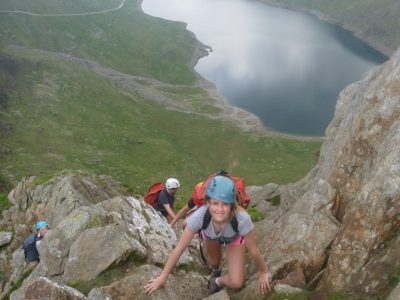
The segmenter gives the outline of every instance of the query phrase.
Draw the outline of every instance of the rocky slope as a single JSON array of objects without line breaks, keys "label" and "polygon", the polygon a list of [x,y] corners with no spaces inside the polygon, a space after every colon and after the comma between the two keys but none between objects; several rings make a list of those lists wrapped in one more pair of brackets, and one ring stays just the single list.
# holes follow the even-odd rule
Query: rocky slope
[{"label": "rocky slope", "polygon": [[[329,292],[338,291],[361,295],[373,295],[382,293],[389,288],[390,279],[398,274],[400,267],[400,138],[400,49],[393,56],[391,60],[369,72],[362,81],[352,84],[342,91],[337,104],[335,116],[326,132],[327,137],[322,147],[318,164],[304,179],[297,183],[281,189],[281,206],[275,217],[273,226],[261,226],[264,238],[262,244],[265,248],[265,255],[274,274],[275,280],[295,278],[290,284],[297,286],[316,285],[319,297],[323,300]],[[249,285],[242,294],[253,285]]]},{"label": "rocky slope", "polygon": [[[35,177],[23,181],[8,195],[14,206],[3,213],[2,227],[10,230],[2,232],[4,237],[6,232],[12,239],[5,239],[6,248],[2,249],[0,260],[0,269],[5,282],[2,287],[4,296],[19,280],[24,279],[22,286],[10,295],[10,299],[105,299],[109,297],[121,299],[137,299],[145,297],[143,285],[161,271],[156,265],[163,265],[177,241],[176,234],[160,215],[142,201],[135,198],[121,195],[122,189],[109,178],[96,178],[85,175],[65,175],[54,178],[43,184],[35,184]],[[200,295],[206,295],[206,279],[200,273],[177,271],[167,288],[160,293],[163,299],[193,299],[193,286]],[[51,229],[39,246],[41,261],[26,278],[31,265],[26,265],[21,247],[23,240],[29,233],[31,225],[38,219],[47,219]],[[199,262],[186,251],[177,264],[189,268]],[[93,281],[99,278],[107,278],[101,285]],[[92,286],[93,290],[86,290],[88,286]],[[86,297],[82,291],[89,292]],[[79,287],[81,292],[72,287]]]},{"label": "rocky slope", "polygon": [[[334,119],[329,126],[317,166],[300,182],[282,187],[272,185],[248,188],[253,199],[251,205],[266,213],[267,217],[257,224],[257,235],[277,287],[315,288],[314,296],[324,300],[330,292],[339,291],[363,296],[374,295],[388,295],[391,288],[389,281],[400,271],[400,99],[400,49],[387,63],[369,72],[362,81],[350,85],[340,94]],[[141,299],[145,298],[143,286],[148,279],[159,273],[177,239],[176,234],[158,214],[138,197],[125,196],[122,189],[108,177],[100,178],[80,174],[59,176],[41,184],[34,178],[24,180],[8,195],[13,206],[2,214],[0,240],[2,246],[0,256],[3,296],[22,281],[21,287],[11,293],[10,299]],[[195,242],[183,256],[165,288],[155,293],[152,299],[200,299],[206,296],[206,272],[202,273]],[[49,221],[51,229],[39,248],[42,258],[41,263],[33,268],[25,264],[21,247],[23,238],[28,235],[35,221],[43,218]],[[260,299],[256,289],[256,275],[253,264],[249,263],[247,281],[242,291],[224,291],[219,295],[220,299]],[[280,193],[280,207],[272,206],[266,201]],[[390,297],[395,299],[398,286]]]}]

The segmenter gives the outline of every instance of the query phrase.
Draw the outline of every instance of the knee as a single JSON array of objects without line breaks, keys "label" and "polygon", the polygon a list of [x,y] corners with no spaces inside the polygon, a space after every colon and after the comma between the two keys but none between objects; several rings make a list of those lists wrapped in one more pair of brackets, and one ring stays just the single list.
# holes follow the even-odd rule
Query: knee
[{"label": "knee", "polygon": [[230,283],[230,288],[235,289],[240,289],[243,285],[244,281],[243,278],[231,278]]}]

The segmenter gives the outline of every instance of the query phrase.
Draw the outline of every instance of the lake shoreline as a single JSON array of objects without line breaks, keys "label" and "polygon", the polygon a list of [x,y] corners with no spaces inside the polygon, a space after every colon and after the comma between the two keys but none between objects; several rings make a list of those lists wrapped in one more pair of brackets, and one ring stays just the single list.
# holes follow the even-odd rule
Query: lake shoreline
[{"label": "lake shoreline", "polygon": [[[229,101],[220,94],[216,86],[213,82],[209,81],[203,77],[193,68],[193,72],[195,72],[197,80],[196,85],[206,91],[210,97],[216,101],[215,106],[222,110],[221,115],[224,117],[217,117],[220,119],[225,119],[236,124],[245,132],[260,134],[265,136],[276,137],[294,140],[305,141],[323,141],[326,136],[305,136],[279,132],[267,127],[262,123],[261,119],[254,114],[248,111],[235,106],[229,103]],[[198,46],[200,49],[196,50],[191,62],[196,61],[206,56],[200,56],[199,54],[204,52],[203,44],[200,41]]]},{"label": "lake shoreline", "polygon": [[[200,59],[208,55],[210,46],[204,44],[196,38],[195,34],[191,32],[198,42],[198,45],[193,56],[190,66],[196,74],[199,83],[202,88],[205,89],[212,98],[217,100],[217,106],[222,108],[223,112],[240,125],[240,127],[246,131],[253,130],[262,134],[300,140],[324,140],[325,135],[319,136],[305,136],[280,132],[274,130],[265,126],[261,120],[257,116],[250,112],[236,107],[229,103],[229,101],[219,94],[216,86],[211,82],[209,82],[194,70],[194,68]],[[359,31],[349,25],[343,24],[331,17],[318,11],[303,9],[281,5],[273,5],[260,1],[261,3],[272,7],[276,7],[309,14],[324,22],[337,26],[351,33],[358,39],[382,54],[388,58],[389,58],[393,51],[382,44],[374,41],[369,38],[363,37]]]},{"label": "lake shoreline", "polygon": [[[192,31],[188,30],[186,22],[176,21],[185,24],[187,30],[197,42],[194,49],[191,60],[188,63],[188,67],[196,74],[196,85],[206,91],[211,98],[215,100],[215,106],[221,109],[221,113],[216,116],[209,116],[211,119],[216,118],[229,120],[236,124],[244,131],[265,135],[305,141],[323,141],[325,136],[326,135],[316,136],[306,136],[280,132],[274,130],[265,126],[258,116],[252,113],[243,109],[237,107],[233,105],[219,93],[215,84],[202,77],[195,69],[195,67],[200,59],[208,56],[212,49],[211,47],[201,42]],[[350,28],[339,23],[335,20],[319,12],[306,10],[293,9],[289,7],[268,4],[261,1],[260,2],[268,6],[292,10],[310,14],[325,22],[341,27],[350,32],[359,39],[385,55],[388,55],[375,45],[371,45],[370,41],[366,42],[363,38],[359,37],[352,28]],[[143,0],[139,0],[138,3],[140,10],[144,13],[143,9],[141,7]]]},{"label": "lake shoreline", "polygon": [[357,29],[349,24],[345,24],[340,22],[334,18],[330,16],[319,11],[303,8],[297,7],[281,4],[272,4],[261,1],[261,3],[273,7],[306,13],[310,14],[316,17],[320,20],[329,24],[337,26],[343,29],[352,33],[355,37],[385,56],[389,59],[393,53],[394,53],[395,49],[391,49],[379,42],[368,37],[363,36],[363,34]]},{"label": "lake shoreline", "polygon": [[[229,101],[220,94],[215,84],[201,76],[194,68],[200,59],[209,55],[209,52],[212,52],[212,47],[201,42],[192,31],[186,29],[194,38],[197,44],[195,47],[191,60],[189,61],[188,66],[194,73],[196,77],[195,85],[206,91],[210,98],[214,99],[216,107],[223,111],[215,117],[208,115],[207,117],[211,119],[217,119],[232,122],[245,132],[261,135],[302,141],[323,141],[325,137],[323,136],[305,136],[279,132],[265,126],[260,119],[255,114],[230,104]],[[142,8],[142,2],[145,0],[137,0],[138,9],[144,14],[146,14]],[[169,22],[177,22],[187,25],[185,22],[168,20],[164,19]]]}]

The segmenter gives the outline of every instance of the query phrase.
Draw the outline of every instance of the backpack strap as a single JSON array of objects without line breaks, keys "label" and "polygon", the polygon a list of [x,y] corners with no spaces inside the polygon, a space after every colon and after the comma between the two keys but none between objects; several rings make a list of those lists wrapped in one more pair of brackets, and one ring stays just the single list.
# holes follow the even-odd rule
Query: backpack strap
[{"label": "backpack strap", "polygon": [[238,221],[236,217],[236,214],[235,214],[232,219],[231,221],[231,225],[236,234],[240,233],[239,232],[238,227]]},{"label": "backpack strap", "polygon": [[200,231],[203,230],[205,230],[207,228],[211,221],[211,214],[209,210],[209,209],[208,207],[204,215],[203,219],[203,223],[201,228]]}]

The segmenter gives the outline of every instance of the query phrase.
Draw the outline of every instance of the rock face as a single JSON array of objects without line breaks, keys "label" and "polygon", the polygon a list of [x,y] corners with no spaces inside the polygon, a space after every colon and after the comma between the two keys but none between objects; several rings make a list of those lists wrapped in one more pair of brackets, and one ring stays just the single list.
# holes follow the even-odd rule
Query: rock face
[{"label": "rock face", "polygon": [[[74,289],[64,285],[62,285],[52,281],[45,277],[39,277],[26,284],[25,293],[24,291],[23,299],[48,299],[71,300],[82,300],[86,299],[86,296]],[[17,293],[16,293],[9,298],[11,299],[20,299],[22,298],[16,297]]]},{"label": "rock face", "polygon": [[[150,278],[154,278],[160,274],[161,269],[150,265],[143,265],[135,270],[135,274],[126,277],[107,286],[105,286],[91,290],[88,296],[88,300],[127,299],[145,299],[148,297],[143,288]],[[168,300],[183,299],[191,300],[196,299],[200,299],[207,295],[206,282],[202,276],[196,272],[188,272],[177,276],[171,275],[164,289],[161,289],[155,293],[154,299],[164,299]]]},{"label": "rock face", "polygon": [[[125,295],[126,299],[133,299],[129,294],[132,288],[144,290],[144,278],[150,279],[152,272],[148,268],[146,277],[142,271],[140,281],[130,279],[132,273],[141,273],[139,265],[146,263],[163,265],[177,242],[176,234],[163,217],[144,202],[133,197],[119,195],[121,190],[116,184],[113,189],[107,184],[99,186],[96,179],[80,175],[67,175],[67,176],[54,178],[44,185],[34,186],[34,178],[22,181],[10,195],[14,206],[4,213],[3,223],[9,226],[12,219],[27,222],[31,220],[27,213],[41,213],[47,217],[51,226],[47,235],[38,245],[41,261],[24,281],[21,287],[10,295],[10,299],[87,299],[85,295],[71,287],[78,285],[97,285],[93,283],[98,276],[116,268],[129,268],[131,273],[119,272],[113,278],[115,287],[119,284],[118,295]],[[29,265],[26,265],[21,247],[22,241],[18,248],[8,246],[9,250],[2,252],[3,258],[1,268],[2,275],[10,279],[6,285],[3,296],[12,285],[28,274]],[[206,280],[200,274],[181,271],[178,275],[172,277],[171,281],[181,284],[184,292],[184,281],[189,288],[186,277],[196,280],[205,293]],[[16,240],[23,241],[26,230],[15,230],[21,227],[28,228],[33,226],[34,222],[28,225],[17,223],[13,224]],[[167,298],[193,299],[182,295],[176,289],[162,290]],[[177,265],[188,266],[196,262],[186,250]],[[97,294],[111,293],[106,286],[103,288],[97,287]],[[107,190],[101,190],[107,185]],[[131,285],[137,281],[136,285]]]},{"label": "rock face", "polygon": [[268,229],[263,229],[265,237],[262,243],[266,250],[265,255],[276,280],[282,279],[292,272],[303,272],[307,283],[318,284],[317,290],[322,299],[332,291],[344,291],[351,294],[372,295],[387,289],[389,280],[400,268],[400,92],[400,49],[390,61],[368,73],[363,80],[349,86],[341,93],[337,104],[335,117],[326,131],[327,136],[321,150],[318,165],[303,179],[297,183],[281,187],[281,206],[275,223]]},{"label": "rock face", "polygon": [[332,212],[341,223],[340,229],[332,244],[326,270],[320,285],[320,290],[344,290],[357,293],[374,294],[385,288],[390,278],[400,267],[400,146],[400,51],[398,51],[390,61],[372,72],[362,81],[347,88],[342,93],[337,106],[337,115],[327,131],[329,138],[322,149],[321,166],[318,176],[326,178],[337,193]]}]

